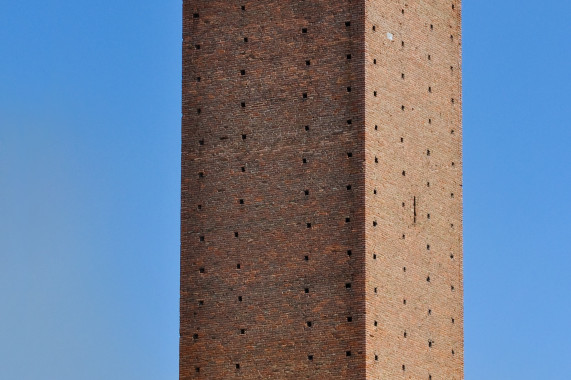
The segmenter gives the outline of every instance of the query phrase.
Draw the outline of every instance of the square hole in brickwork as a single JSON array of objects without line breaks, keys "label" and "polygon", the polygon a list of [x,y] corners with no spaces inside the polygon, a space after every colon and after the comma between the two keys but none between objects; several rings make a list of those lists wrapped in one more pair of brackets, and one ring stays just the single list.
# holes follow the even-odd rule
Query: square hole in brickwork
[{"label": "square hole in brickwork", "polygon": [[203,236],[201,236],[200,235],[199,240],[203,242],[204,240],[205,242],[205,237]]},{"label": "square hole in brickwork", "polygon": [[306,324],[307,327],[312,327],[312,322],[311,321],[307,321]]},{"label": "square hole in brickwork", "polygon": [[377,95],[377,91],[374,91],[373,93],[375,98]]},{"label": "square hole in brickwork", "polygon": [[307,66],[311,65],[311,61],[310,60],[306,60],[306,64]]},{"label": "square hole in brickwork", "polygon": [[309,288],[305,288],[304,291],[306,294],[309,293]]},{"label": "square hole in brickwork", "polygon": [[376,221],[372,221],[374,222],[372,223],[375,228],[377,226],[377,222]]},{"label": "square hole in brickwork", "polygon": [[199,267],[199,272],[201,273],[205,273],[205,268],[201,267],[200,269]]},{"label": "square hole in brickwork", "polygon": [[196,77],[196,81],[199,82],[201,81],[201,77]]},{"label": "square hole in brickwork", "polygon": [[374,128],[376,130],[378,130],[378,125],[375,125]]},{"label": "square hole in brickwork", "polygon": [[307,255],[305,255],[304,258],[305,261],[309,261],[309,256]]},{"label": "square hole in brickwork", "polygon": [[403,299],[403,303],[405,306],[407,302],[406,299]]},{"label": "square hole in brickwork", "polygon": [[352,57],[352,55],[351,54],[347,54],[346,57],[349,61]]},{"label": "square hole in brickwork", "polygon": [[244,166],[242,166],[241,169],[242,172],[245,172],[246,170]]},{"label": "square hole in brickwork", "polygon": [[432,310],[430,308],[428,311],[428,315],[431,315],[432,314]]},{"label": "square hole in brickwork", "polygon": [[405,75],[403,72],[401,75],[402,80],[403,79],[405,79]]},{"label": "square hole in brickwork", "polygon": [[312,227],[311,223],[308,223],[306,224],[307,228],[311,228]]},{"label": "square hole in brickwork", "polygon": [[351,185],[347,185],[346,188],[347,190],[351,190],[352,188],[352,186]]},{"label": "square hole in brickwork", "polygon": [[235,366],[236,366],[236,369],[240,369],[240,364],[237,363]]},{"label": "square hole in brickwork", "polygon": [[378,293],[378,289],[376,286],[374,289],[374,293],[377,294]]},{"label": "square hole in brickwork", "polygon": [[241,75],[245,75],[246,73],[246,71],[244,70],[242,70],[240,71]]},{"label": "square hole in brickwork", "polygon": [[376,361],[378,361],[378,355],[374,355],[375,362]]},{"label": "square hole in brickwork", "polygon": [[245,329],[241,329],[240,332],[241,335],[244,335],[246,331]]},{"label": "square hole in brickwork", "polygon": [[403,111],[405,110],[405,106],[403,104],[401,107],[402,112]]},{"label": "square hole in brickwork", "polygon": [[200,367],[195,367],[195,372],[199,373],[200,371]]},{"label": "square hole in brickwork", "polygon": [[196,340],[199,338],[198,334],[195,333],[193,336],[193,339]]},{"label": "square hole in brickwork", "polygon": [[345,24],[346,27],[348,27],[352,24],[351,23],[350,21],[346,21]]},{"label": "square hole in brickwork", "polygon": [[431,60],[431,56],[429,53],[428,58],[428,60]]},{"label": "square hole in brickwork", "polygon": [[244,108],[246,107],[246,103],[245,102],[241,102],[241,107]]},{"label": "square hole in brickwork", "polygon": [[352,322],[352,320],[353,320],[351,316],[350,316],[348,317],[347,318],[347,322]]},{"label": "square hole in brickwork", "polygon": [[434,29],[434,28],[432,23],[430,26],[431,31],[432,30]]},{"label": "square hole in brickwork", "polygon": [[403,267],[403,272],[406,272],[406,267]]},{"label": "square hole in brickwork", "polygon": [[377,60],[375,59],[373,59],[373,64],[377,65],[375,64],[377,64]]},{"label": "square hole in brickwork", "polygon": [[375,163],[378,163],[378,157],[375,157],[374,159]]},{"label": "square hole in brickwork", "polygon": [[201,47],[201,45],[200,44],[196,44],[195,47],[198,51]]},{"label": "square hole in brickwork", "polygon": [[305,33],[303,34],[307,33],[308,29],[306,28],[302,28],[302,33]]},{"label": "square hole in brickwork", "polygon": [[406,171],[402,171],[402,176],[406,176]]},{"label": "square hole in brickwork", "polygon": [[313,357],[314,359],[313,355],[308,355],[308,360],[313,361]]},{"label": "square hole in brickwork", "polygon": [[426,280],[428,282],[432,281],[430,280],[430,276],[428,276]]},{"label": "square hole in brickwork", "polygon": [[246,8],[245,5],[242,5],[241,8],[241,10],[245,11]]},{"label": "square hole in brickwork", "polygon": [[378,326],[378,322],[376,321],[374,321],[374,326],[377,327]]},{"label": "square hole in brickwork", "polygon": [[305,190],[304,193],[307,197],[309,194],[309,190]]},{"label": "square hole in brickwork", "polygon": [[402,370],[405,371],[405,365],[403,363],[402,367]]},{"label": "square hole in brickwork", "polygon": [[403,41],[401,41],[401,46],[404,47],[405,46],[405,42]]},{"label": "square hole in brickwork", "polygon": [[238,296],[238,301],[241,302],[243,301],[243,297],[242,296]]},{"label": "square hole in brickwork", "polygon": [[347,122],[348,125],[351,125],[352,123],[352,119],[348,119]]},{"label": "square hole in brickwork", "polygon": [[239,202],[239,204],[244,204],[244,200],[242,199],[240,199]]},{"label": "square hole in brickwork", "polygon": [[377,255],[375,254],[373,254],[373,259],[376,260],[377,259]]},{"label": "square hole in brickwork", "polygon": [[374,24],[372,27],[373,32],[374,31],[376,31],[376,27]]},{"label": "square hole in brickwork", "polygon": [[199,18],[199,13],[194,13],[193,16],[193,18]]},{"label": "square hole in brickwork", "polygon": [[305,100],[308,96],[308,94],[307,93],[303,93],[302,96]]},{"label": "square hole in brickwork", "polygon": [[243,41],[244,39],[244,43],[245,41],[247,44],[248,40],[248,37],[244,37]]},{"label": "square hole in brickwork", "polygon": [[432,89],[429,85],[428,90],[429,91],[427,92],[432,93]]},{"label": "square hole in brickwork", "polygon": [[200,139],[202,140],[199,140],[199,145],[204,145],[204,139]]},{"label": "square hole in brickwork", "polygon": [[347,255],[350,256],[352,255],[352,250],[347,250]]},{"label": "square hole in brickwork", "polygon": [[346,289],[350,289],[351,287],[351,283],[346,283],[345,286]]},{"label": "square hole in brickwork", "polygon": [[197,110],[197,114],[201,114],[201,110],[199,107]]},{"label": "square hole in brickwork", "polygon": [[303,158],[302,161],[303,164],[306,164],[307,163],[307,159],[305,158]]},{"label": "square hole in brickwork", "polygon": [[346,355],[347,357],[351,356],[351,351],[346,351]]},{"label": "square hole in brickwork", "polygon": [[375,189],[374,188],[373,194],[376,195],[377,194],[377,190]]},{"label": "square hole in brickwork", "polygon": [[347,92],[351,92],[351,87],[347,87]]},{"label": "square hole in brickwork", "polygon": [[238,263],[236,266],[237,269],[241,269],[241,264]]},{"label": "square hole in brickwork", "polygon": [[346,217],[348,218],[345,218],[345,222],[348,223],[350,222],[350,218]]},{"label": "square hole in brickwork", "polygon": [[407,333],[405,330],[403,334],[404,338],[407,338]]},{"label": "square hole in brickwork", "polygon": [[204,301],[203,300],[199,300],[198,302],[199,306],[203,306],[204,305]]},{"label": "square hole in brickwork", "polygon": [[304,127],[305,131],[309,131],[309,129],[310,129],[308,125],[307,125],[305,126]]},{"label": "square hole in brickwork", "polygon": [[246,134],[242,134],[241,136],[244,141],[247,137],[247,135]]}]

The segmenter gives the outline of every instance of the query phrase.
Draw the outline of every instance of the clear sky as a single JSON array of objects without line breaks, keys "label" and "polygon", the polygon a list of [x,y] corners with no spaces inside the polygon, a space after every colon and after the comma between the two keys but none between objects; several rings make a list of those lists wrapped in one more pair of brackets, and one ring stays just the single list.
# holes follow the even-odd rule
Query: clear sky
[{"label": "clear sky", "polygon": [[[181,0],[2,1],[0,16],[0,379],[93,380],[137,380],[178,379],[178,313],[181,27]],[[546,2],[526,0],[464,0],[464,72],[465,372],[467,380],[568,380],[571,375],[571,253],[569,239],[571,228],[571,106],[571,2],[565,0]]]}]

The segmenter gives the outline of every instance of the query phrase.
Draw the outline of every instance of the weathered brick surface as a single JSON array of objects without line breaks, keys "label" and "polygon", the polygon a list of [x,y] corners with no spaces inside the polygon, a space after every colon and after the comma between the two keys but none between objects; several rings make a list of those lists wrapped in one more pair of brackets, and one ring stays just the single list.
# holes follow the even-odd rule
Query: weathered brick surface
[{"label": "weathered brick surface", "polygon": [[394,0],[243,0],[184,0],[181,230],[180,379],[395,379],[461,379],[463,358],[462,329],[460,18],[460,4],[447,1],[406,3]]}]

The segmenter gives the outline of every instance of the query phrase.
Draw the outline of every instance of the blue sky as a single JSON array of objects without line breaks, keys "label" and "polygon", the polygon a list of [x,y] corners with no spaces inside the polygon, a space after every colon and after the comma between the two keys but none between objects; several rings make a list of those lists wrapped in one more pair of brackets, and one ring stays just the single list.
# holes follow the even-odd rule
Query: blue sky
[{"label": "blue sky", "polygon": [[[145,380],[178,378],[178,303],[181,2],[142,0],[136,1],[3,1],[0,16],[0,378],[22,380],[130,379]],[[571,2],[558,0],[547,3],[527,0],[465,0],[463,8],[465,259],[465,377],[469,380],[569,379],[571,371],[571,296],[571,249],[567,238],[571,229],[570,175],[571,151],[571,73]]]}]

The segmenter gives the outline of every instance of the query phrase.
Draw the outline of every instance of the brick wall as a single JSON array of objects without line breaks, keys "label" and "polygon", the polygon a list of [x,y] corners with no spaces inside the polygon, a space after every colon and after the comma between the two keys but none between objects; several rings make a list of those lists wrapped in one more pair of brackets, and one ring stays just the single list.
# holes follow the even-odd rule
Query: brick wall
[{"label": "brick wall", "polygon": [[366,121],[366,300],[367,376],[372,379],[463,379],[462,240],[462,204],[460,2],[447,0],[431,1],[410,1],[366,0],[366,46]]},{"label": "brick wall", "polygon": [[[326,0],[276,1],[184,0],[181,234],[180,379],[354,379],[401,378],[462,379],[461,185],[459,27],[459,9],[446,9],[451,3],[409,5],[402,16],[400,1]],[[411,197],[417,197],[417,222],[411,221]],[[430,251],[417,249],[420,244],[431,244]],[[432,54],[431,62],[423,62],[422,54]],[[433,24],[433,29],[420,28],[426,21]],[[407,328],[411,335],[406,341],[401,334]],[[433,308],[431,316],[425,316],[427,307]],[[393,33],[393,42],[387,40],[387,32]],[[408,297],[406,308],[398,303]]]}]

